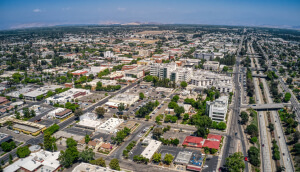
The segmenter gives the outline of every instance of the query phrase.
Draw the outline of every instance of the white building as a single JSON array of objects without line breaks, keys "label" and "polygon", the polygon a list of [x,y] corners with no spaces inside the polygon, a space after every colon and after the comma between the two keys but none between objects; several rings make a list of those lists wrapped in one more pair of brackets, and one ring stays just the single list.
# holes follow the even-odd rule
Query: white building
[{"label": "white building", "polygon": [[190,81],[193,74],[193,69],[191,68],[177,68],[177,69],[171,72],[170,79],[171,81],[180,82],[184,81],[188,82]]},{"label": "white building", "polygon": [[86,113],[80,116],[80,120],[77,124],[78,127],[86,128],[90,129],[95,130],[101,125],[101,122],[98,118],[97,120],[97,115],[94,113]]},{"label": "white building", "polygon": [[151,65],[150,70],[150,75],[159,77],[160,78],[168,78],[170,79],[171,72],[175,70],[176,70],[177,66],[176,67],[176,63],[162,64],[155,63]]},{"label": "white building", "polygon": [[22,158],[5,168],[4,169],[3,171],[5,172],[24,171],[38,171],[43,172],[41,171],[50,172],[58,171],[61,166],[58,160],[58,159],[60,152],[52,152],[41,150],[40,151],[33,153],[29,154],[31,155],[25,158]]},{"label": "white building", "polygon": [[122,93],[123,94],[119,94],[114,97],[110,98],[107,103],[111,103],[110,102],[118,104],[123,103],[128,106],[129,106],[135,102],[138,101],[139,97],[139,96],[134,94],[130,94]]},{"label": "white building", "polygon": [[208,61],[204,62],[203,66],[205,70],[216,70],[214,71],[219,70],[219,62],[215,61]]},{"label": "white building", "polygon": [[232,78],[226,75],[222,74],[218,74],[208,71],[200,70],[196,72],[194,72],[194,74],[191,78],[191,84],[195,86],[205,88],[209,88],[213,86],[217,88],[219,91],[224,93],[228,92],[232,92]]},{"label": "white building", "polygon": [[213,121],[218,121],[216,122],[225,121],[226,116],[227,112],[228,104],[228,96],[221,96],[221,97],[212,102],[208,101],[206,103],[206,112]]},{"label": "white building", "polygon": [[113,52],[109,51],[105,51],[107,52],[104,52],[104,56],[105,58],[109,58],[114,56]]},{"label": "white building", "polygon": [[141,154],[144,157],[150,160],[156,151],[157,151],[161,144],[161,142],[153,139],[151,139],[148,145]]},{"label": "white building", "polygon": [[73,172],[126,172],[124,171],[120,170],[122,171],[113,170],[108,167],[102,167],[97,165],[93,165],[88,163],[81,163],[75,167],[72,171]]},{"label": "white building", "polygon": [[123,119],[115,118],[111,118],[109,119],[103,123],[98,127],[97,126],[96,130],[103,133],[113,133],[117,132],[117,129],[116,129],[120,124],[124,122],[124,120]]},{"label": "white building", "polygon": [[76,98],[90,94],[90,91],[85,89],[79,89],[73,88],[71,89],[70,89],[57,95],[50,97],[45,100],[47,104],[56,104],[56,103],[60,104],[64,104],[68,102],[73,102],[71,101],[76,99]]}]

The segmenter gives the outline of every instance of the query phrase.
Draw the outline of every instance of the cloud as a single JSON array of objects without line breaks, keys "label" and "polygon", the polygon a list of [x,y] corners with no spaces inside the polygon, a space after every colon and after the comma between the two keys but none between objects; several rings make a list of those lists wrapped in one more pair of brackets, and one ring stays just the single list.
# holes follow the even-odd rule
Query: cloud
[{"label": "cloud", "polygon": [[125,11],[126,9],[127,8],[118,7],[117,10],[120,11]]},{"label": "cloud", "polygon": [[41,12],[41,10],[37,8],[38,9],[35,9],[32,11],[36,13]]}]

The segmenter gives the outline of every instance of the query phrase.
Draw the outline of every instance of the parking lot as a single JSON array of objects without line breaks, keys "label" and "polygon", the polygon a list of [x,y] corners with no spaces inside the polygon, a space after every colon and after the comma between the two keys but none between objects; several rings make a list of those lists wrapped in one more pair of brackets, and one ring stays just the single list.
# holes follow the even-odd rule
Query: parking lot
[{"label": "parking lot", "polygon": [[206,158],[205,164],[204,165],[204,169],[203,167],[202,172],[215,172],[217,168],[218,160],[218,156],[216,156],[208,155]]},{"label": "parking lot", "polygon": [[74,127],[67,128],[66,127],[63,131],[73,134],[74,134],[81,136],[90,135],[94,132],[92,130],[81,128],[73,126]]},{"label": "parking lot", "polygon": [[8,134],[12,136],[14,140],[21,142],[25,142],[30,139],[33,138],[34,138],[34,136],[23,134],[25,133],[19,132],[14,132],[14,130],[7,129],[6,127],[1,127],[0,130],[1,134],[2,133]]},{"label": "parking lot", "polygon": [[171,130],[168,131],[163,134],[163,138],[167,139],[174,138],[178,138],[179,140],[179,144],[181,145],[186,137],[191,135],[190,132],[180,132],[176,130],[172,130],[172,127]]}]

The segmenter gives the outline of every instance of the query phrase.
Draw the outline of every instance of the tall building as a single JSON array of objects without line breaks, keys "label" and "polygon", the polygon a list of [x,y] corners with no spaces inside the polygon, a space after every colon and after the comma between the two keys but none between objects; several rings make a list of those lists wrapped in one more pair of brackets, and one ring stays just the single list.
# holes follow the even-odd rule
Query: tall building
[{"label": "tall building", "polygon": [[176,70],[177,66],[176,67],[176,63],[163,64],[159,64],[155,63],[151,65],[150,70],[150,75],[159,77],[160,78],[166,78],[170,79],[171,72],[175,70]]},{"label": "tall building", "polygon": [[171,81],[180,82],[184,81],[188,82],[190,81],[193,74],[193,69],[191,68],[177,68],[177,69],[171,72],[170,79]]},{"label": "tall building", "polygon": [[206,104],[206,112],[213,121],[221,122],[226,120],[227,109],[228,105],[228,96],[221,96],[220,98],[216,99],[217,100],[210,102],[212,101],[207,101]]}]

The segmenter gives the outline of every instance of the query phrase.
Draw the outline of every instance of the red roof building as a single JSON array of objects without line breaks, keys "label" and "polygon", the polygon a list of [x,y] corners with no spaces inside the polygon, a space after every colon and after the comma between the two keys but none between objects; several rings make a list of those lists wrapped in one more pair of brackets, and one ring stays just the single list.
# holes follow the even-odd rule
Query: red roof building
[{"label": "red roof building", "polygon": [[223,136],[218,135],[208,134],[208,135],[207,139],[204,139],[201,137],[187,136],[184,141],[182,145],[185,145],[190,147],[194,147],[201,148],[206,147],[210,148],[219,149],[220,144],[222,137]]}]

